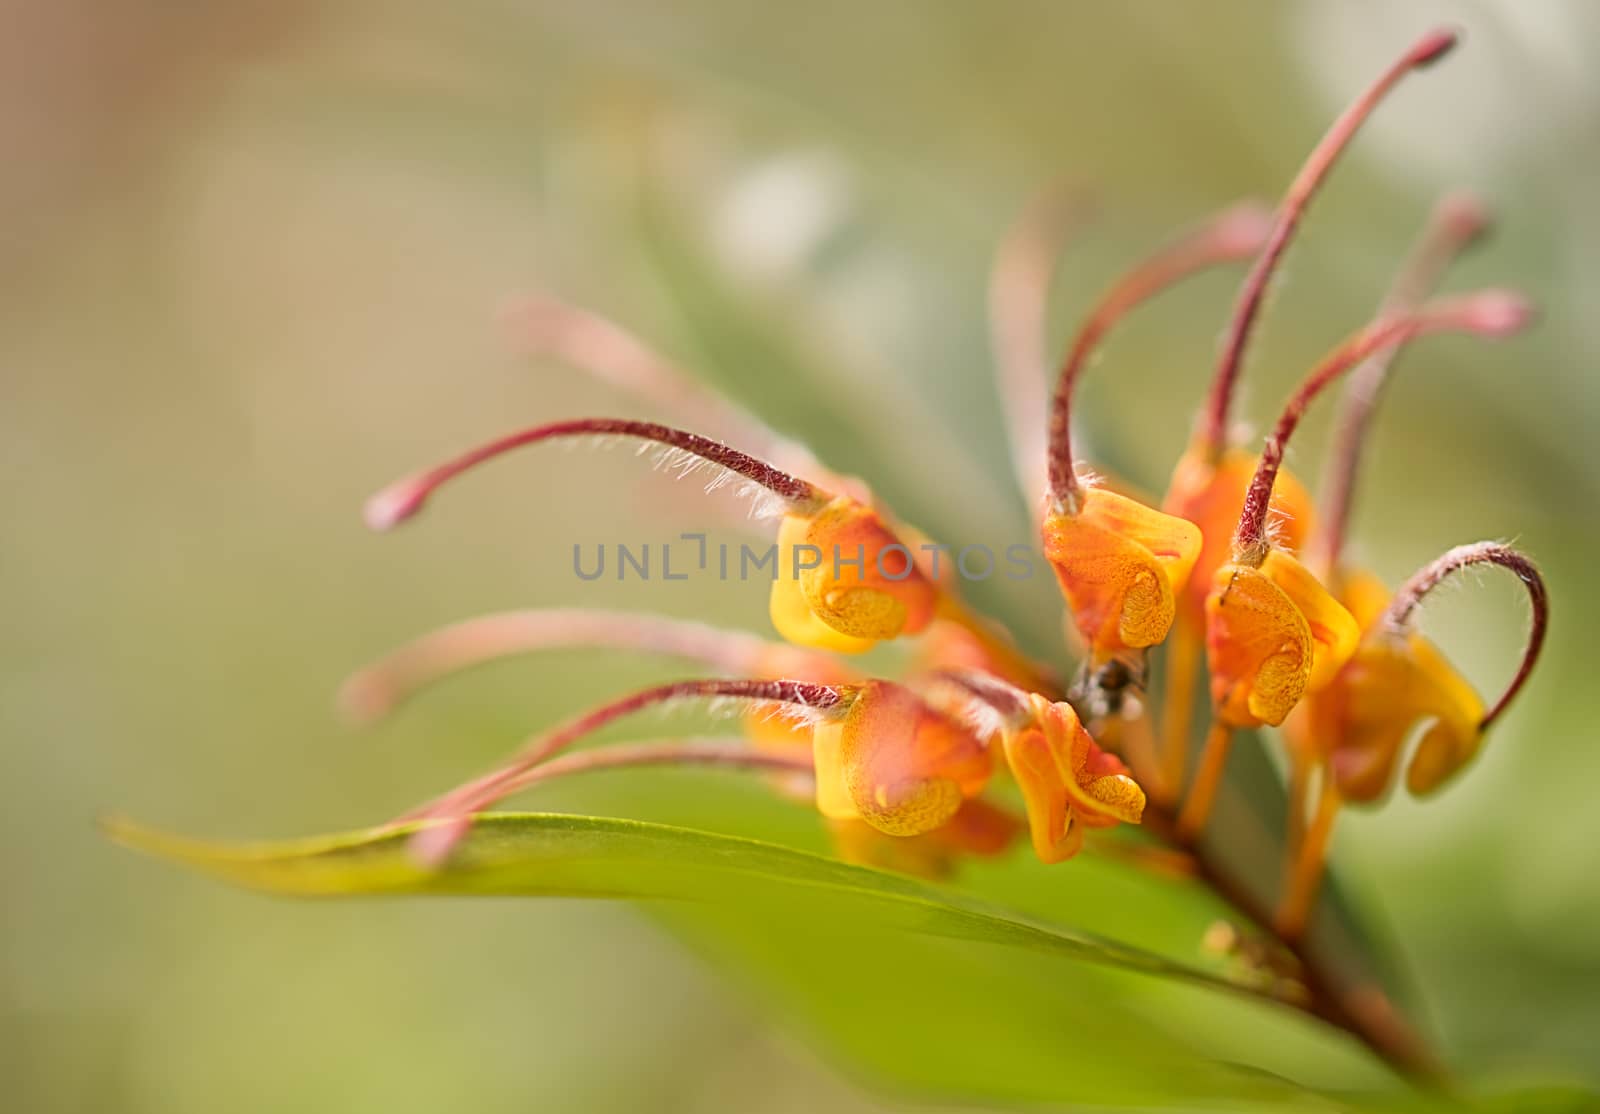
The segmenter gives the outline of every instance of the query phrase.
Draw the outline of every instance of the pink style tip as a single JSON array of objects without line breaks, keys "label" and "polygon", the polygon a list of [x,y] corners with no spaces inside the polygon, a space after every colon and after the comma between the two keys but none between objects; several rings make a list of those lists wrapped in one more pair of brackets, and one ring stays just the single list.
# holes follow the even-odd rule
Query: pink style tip
[{"label": "pink style tip", "polygon": [[1439,208],[1440,219],[1450,230],[1453,237],[1461,241],[1468,242],[1474,240],[1487,230],[1493,219],[1493,215],[1488,206],[1475,195],[1463,191],[1448,195],[1441,202]]},{"label": "pink style tip", "polygon": [[421,484],[414,478],[401,481],[383,489],[368,499],[363,508],[363,519],[370,529],[377,532],[387,532],[416,514],[421,508],[425,500]]},{"label": "pink style tip", "polygon": [[1491,290],[1474,297],[1466,312],[1472,330],[1486,336],[1503,337],[1512,335],[1528,327],[1537,318],[1537,310],[1529,300],[1515,292],[1503,290]]},{"label": "pink style tip", "polygon": [[1456,28],[1445,27],[1434,30],[1426,35],[1415,44],[1408,56],[1409,65],[1416,67],[1427,66],[1438,60],[1458,45],[1461,37],[1460,33]]}]

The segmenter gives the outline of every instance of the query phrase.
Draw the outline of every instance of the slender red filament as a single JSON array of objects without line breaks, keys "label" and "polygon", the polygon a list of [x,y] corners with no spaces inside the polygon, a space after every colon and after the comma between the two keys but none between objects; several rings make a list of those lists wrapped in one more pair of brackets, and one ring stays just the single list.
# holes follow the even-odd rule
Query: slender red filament
[{"label": "slender red filament", "polygon": [[994,675],[982,672],[965,670],[949,670],[935,673],[934,678],[952,684],[1010,720],[1020,720],[1029,716],[1031,712],[1028,701],[1028,695],[1025,691]]},{"label": "slender red filament", "polygon": [[1256,203],[1244,203],[1225,210],[1153,254],[1120,278],[1098,301],[1068,348],[1053,394],[1048,422],[1048,479],[1051,498],[1056,512],[1074,513],[1081,500],[1081,486],[1075,472],[1071,443],[1071,403],[1075,386],[1088,361],[1114,325],[1132,309],[1181,280],[1210,267],[1251,258],[1259,252],[1270,228],[1270,214]]},{"label": "slender red filament", "polygon": [[613,745],[559,757],[528,770],[505,786],[507,796],[533,785],[578,773],[662,765],[684,766],[688,765],[719,766],[811,774],[814,768],[810,750],[801,748],[796,754],[752,749],[746,741],[734,739],[682,739]]},{"label": "slender red filament", "polygon": [[1052,282],[1068,240],[1082,220],[1087,203],[1080,191],[1066,183],[1046,188],[1030,200],[998,246],[988,286],[988,316],[998,390],[1006,421],[1015,472],[1031,513],[1039,506],[1045,493],[1043,464],[1047,451],[1045,431],[1037,419],[1039,403],[1047,397],[1050,356],[1047,348],[1048,314]]},{"label": "slender red filament", "polygon": [[[639,691],[582,714],[529,740],[506,764],[398,818],[403,821],[428,817],[463,818],[492,804],[511,791],[506,788],[531,769],[553,757],[577,741],[615,721],[649,708],[690,699],[725,698],[787,704],[823,711],[838,708],[850,700],[853,690],[845,687],[791,680],[708,679],[674,682]],[[430,853],[447,854],[450,846],[438,846],[443,837],[436,835],[429,841]]]},{"label": "slender red filament", "polygon": [[481,464],[523,446],[571,437],[625,436],[659,444],[697,457],[737,474],[800,508],[817,508],[830,497],[827,492],[772,465],[712,439],[661,424],[628,419],[590,418],[560,421],[530,428],[499,438],[443,464],[394,483],[371,498],[365,508],[366,521],[375,530],[387,530],[417,514],[431,495],[443,484]]},{"label": "slender red filament", "polygon": [[1291,397],[1266,441],[1244,503],[1234,538],[1234,560],[1256,566],[1266,556],[1269,509],[1273,488],[1289,440],[1310,402],[1334,380],[1376,353],[1428,333],[1454,331],[1494,338],[1510,335],[1526,326],[1533,318],[1533,309],[1521,296],[1507,291],[1489,290],[1436,301],[1410,314],[1380,318],[1341,343],[1311,372]]},{"label": "slender red filament", "polygon": [[1391,89],[1410,71],[1427,66],[1447,53],[1458,42],[1455,31],[1440,28],[1423,36],[1336,120],[1300,169],[1284,198],[1265,248],[1246,277],[1222,347],[1211,390],[1197,433],[1198,444],[1213,457],[1220,453],[1226,441],[1229,410],[1245,351],[1272,277],[1309,204],[1352,138]]},{"label": "slender red filament", "polygon": [[[809,753],[785,754],[754,750],[745,743],[712,739],[687,739],[650,743],[620,744],[554,759],[523,772],[504,788],[507,795],[536,784],[580,773],[664,765],[683,766],[708,766],[759,770],[790,774],[811,774],[814,767]],[[436,867],[444,862],[472,825],[471,815],[455,814],[434,819],[411,835],[409,843],[412,855],[424,866]]]},{"label": "slender red filament", "polygon": [[1503,544],[1487,541],[1464,545],[1451,549],[1417,571],[1396,593],[1382,621],[1393,629],[1404,629],[1423,599],[1446,578],[1462,569],[1481,564],[1492,564],[1512,572],[1524,586],[1530,599],[1532,613],[1529,632],[1520,664],[1511,682],[1480,722],[1480,730],[1485,730],[1501,716],[1529,678],[1542,649],[1548,628],[1549,600],[1545,582],[1533,562],[1518,551]]},{"label": "slender red filament", "polygon": [[356,722],[367,723],[381,719],[421,690],[446,677],[508,657],[559,648],[575,647],[643,651],[694,660],[718,671],[740,676],[763,672],[768,663],[783,662],[783,668],[804,677],[838,675],[833,659],[743,633],[657,615],[582,609],[529,609],[486,614],[424,634],[353,674],[341,687],[338,704]]},{"label": "slender red filament", "polygon": [[[1363,449],[1370,431],[1371,420],[1401,346],[1396,346],[1378,352],[1352,373],[1335,430],[1327,485],[1320,516],[1322,523],[1317,549],[1316,566],[1324,576],[1331,575],[1338,564],[1348,530]],[[1414,310],[1437,287],[1449,266],[1487,231],[1491,218],[1486,208],[1474,197],[1464,194],[1446,196],[1436,205],[1423,232],[1397,274],[1379,309],[1383,316]]]}]

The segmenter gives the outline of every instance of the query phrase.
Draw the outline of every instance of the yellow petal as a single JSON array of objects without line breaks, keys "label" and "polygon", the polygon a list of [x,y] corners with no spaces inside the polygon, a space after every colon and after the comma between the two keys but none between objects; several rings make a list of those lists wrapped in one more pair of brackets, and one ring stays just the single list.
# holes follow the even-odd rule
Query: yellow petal
[{"label": "yellow petal", "polygon": [[1031,726],[1014,731],[1007,731],[1002,737],[1005,757],[1023,797],[1033,848],[1037,857],[1047,864],[1060,862],[1072,856],[1081,840],[1068,840],[1071,821],[1063,778],[1043,732],[1036,727]]},{"label": "yellow petal", "polygon": [[981,792],[992,773],[992,757],[981,741],[963,726],[935,711],[904,686],[882,681],[870,681],[861,686],[844,717],[837,755],[846,791],[861,817],[878,829],[892,835],[912,835],[933,830],[950,821],[964,800]]},{"label": "yellow petal", "polygon": [[1356,569],[1343,569],[1337,575],[1338,587],[1337,596],[1355,620],[1360,630],[1364,633],[1371,629],[1386,610],[1390,601],[1390,590],[1378,577],[1367,571]]},{"label": "yellow petal", "polygon": [[1049,515],[1043,526],[1043,548],[1072,610],[1073,620],[1091,648],[1100,656],[1159,644],[1168,634],[1176,614],[1176,593],[1186,581],[1200,550],[1201,537],[1194,525],[1146,507],[1129,498],[1101,489],[1089,490],[1078,513]]},{"label": "yellow petal", "polygon": [[825,625],[852,638],[880,641],[922,631],[935,616],[939,591],[915,563],[909,546],[899,541],[873,510],[847,497],[838,497],[809,520],[804,542],[816,549],[821,561],[799,572],[799,583],[810,611]]},{"label": "yellow petal", "polygon": [[945,778],[904,779],[893,783],[875,782],[869,786],[858,783],[852,787],[862,818],[878,830],[893,836],[919,836],[936,830],[954,818],[964,800],[959,785]]},{"label": "yellow petal", "polygon": [[1098,825],[1117,821],[1138,823],[1142,817],[1146,796],[1120,761],[1099,748],[1070,705],[1063,703],[1046,704],[1042,698],[1034,697],[1034,704],[1058,769],[1069,807],[1077,820]]},{"label": "yellow petal", "polygon": [[1167,574],[1167,578],[1174,591],[1180,591],[1187,582],[1201,551],[1203,541],[1200,528],[1190,521],[1155,509],[1126,496],[1098,487],[1086,492],[1078,517],[1125,537],[1146,549]]},{"label": "yellow petal", "polygon": [[827,625],[812,611],[798,578],[793,575],[795,564],[795,546],[804,544],[810,524],[810,518],[794,515],[785,517],[779,529],[777,552],[778,567],[769,598],[769,614],[774,627],[783,638],[797,645],[851,654],[864,652],[877,644],[872,639],[851,637]]},{"label": "yellow petal", "polygon": [[1311,666],[1307,681],[1308,690],[1314,691],[1325,686],[1352,656],[1360,639],[1360,629],[1353,615],[1333,597],[1304,565],[1284,551],[1275,548],[1270,550],[1261,567],[1261,572],[1280,588],[1306,620],[1312,642]]},{"label": "yellow petal", "polygon": [[1260,570],[1228,563],[1218,570],[1206,602],[1207,654],[1213,703],[1219,720],[1237,728],[1281,724],[1305,693],[1311,667],[1313,641],[1305,618],[1284,591]]},{"label": "yellow petal", "polygon": [[816,725],[813,734],[813,757],[816,781],[816,802],[819,813],[829,818],[842,820],[859,818],[859,812],[846,786],[842,754],[842,740],[843,724],[839,722],[824,722]]},{"label": "yellow petal", "polygon": [[1408,789],[1419,796],[1433,791],[1477,754],[1482,738],[1480,726],[1485,709],[1479,696],[1428,640],[1415,633],[1401,634],[1376,628],[1365,637],[1353,658],[1327,692],[1333,723],[1332,769],[1342,792],[1350,801],[1370,802],[1382,799],[1392,787],[1404,745],[1419,725],[1425,728],[1406,775]]}]

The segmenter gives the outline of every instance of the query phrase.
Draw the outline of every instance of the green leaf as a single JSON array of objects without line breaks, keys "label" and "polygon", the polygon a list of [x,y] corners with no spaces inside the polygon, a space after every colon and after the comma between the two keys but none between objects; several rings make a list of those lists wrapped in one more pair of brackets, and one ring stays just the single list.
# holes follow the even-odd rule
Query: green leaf
[{"label": "green leaf", "polygon": [[405,847],[416,824],[277,843],[229,845],[203,843],[157,833],[120,820],[108,821],[108,834],[124,845],[178,861],[225,880],[254,889],[299,896],[405,893],[484,894],[644,899],[718,899],[737,885],[748,900],[764,887],[821,891],[867,904],[880,922],[932,935],[1033,948],[1243,994],[1256,992],[1222,977],[1104,939],[1030,921],[912,879],[762,842],[627,820],[552,814],[494,814],[481,815],[447,869],[433,870],[414,864]]},{"label": "green leaf", "polygon": [[[643,822],[562,815],[499,813],[481,818],[446,869],[431,872],[413,863],[405,848],[409,828],[389,828],[279,843],[215,845],[160,834],[120,821],[107,825],[115,840],[251,889],[303,896],[410,894],[617,898],[642,901],[760,995],[848,1062],[863,1065],[879,1082],[984,1101],[1064,1101],[1124,1106],[1226,1098],[1233,1109],[1253,1104],[1321,1109],[1327,1101],[1312,1088],[1384,1083],[1338,1035],[1212,970],[1011,912],[949,889],[775,845]],[[1302,1074],[1309,1063],[1322,1066],[1313,1079],[1290,1082],[1284,1072]]]}]

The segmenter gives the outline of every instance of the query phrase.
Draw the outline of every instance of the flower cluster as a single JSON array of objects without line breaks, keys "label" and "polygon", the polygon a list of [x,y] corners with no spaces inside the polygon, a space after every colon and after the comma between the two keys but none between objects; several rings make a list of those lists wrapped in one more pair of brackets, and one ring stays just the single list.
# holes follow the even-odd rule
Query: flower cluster
[{"label": "flower cluster", "polygon": [[[1471,759],[1534,665],[1546,626],[1546,590],[1532,563],[1508,547],[1488,542],[1451,549],[1391,595],[1340,552],[1364,435],[1395,353],[1411,340],[1440,331],[1499,338],[1521,330],[1533,315],[1520,296],[1497,289],[1427,300],[1448,262],[1481,234],[1488,218],[1470,198],[1446,198],[1374,319],[1333,348],[1292,393],[1258,451],[1230,439],[1230,407],[1269,282],[1317,191],[1364,121],[1401,78],[1449,52],[1455,36],[1438,31],[1422,38],[1347,109],[1318,144],[1276,209],[1246,203],[1225,210],[1156,251],[1108,288],[1070,344],[1051,391],[1042,356],[1042,308],[1069,211],[1055,196],[1030,211],[1000,251],[991,309],[1020,482],[1033,501],[1043,552],[1058,580],[1082,664],[1068,686],[961,598],[953,576],[928,563],[924,534],[898,519],[861,480],[833,474],[804,449],[711,395],[617,325],[550,299],[529,300],[514,318],[525,341],[682,415],[704,434],[649,420],[585,417],[519,431],[383,490],[367,506],[368,523],[385,530],[413,516],[444,483],[515,448],[570,438],[628,438],[736,481],[777,519],[778,569],[770,590],[770,622],[784,642],[653,616],[562,610],[491,615],[427,635],[353,677],[343,692],[348,709],[365,719],[381,716],[422,685],[490,658],[584,644],[659,654],[696,663],[709,674],[628,694],[535,736],[505,764],[410,812],[419,859],[442,863],[478,812],[535,782],[588,769],[655,764],[716,764],[764,771],[777,792],[804,795],[829,822],[846,857],[933,873],[964,855],[998,853],[1025,834],[1044,863],[1073,858],[1090,832],[1159,814],[1168,837],[1189,846],[1202,840],[1236,731],[1279,726],[1287,749],[1291,808],[1286,884],[1277,927],[1286,940],[1305,930],[1336,810],[1382,799],[1402,770],[1412,793],[1430,793]],[[1196,271],[1250,263],[1193,439],[1177,461],[1166,496],[1152,505],[1113,480],[1090,479],[1071,447],[1074,387],[1110,330],[1147,299]],[[1444,577],[1479,563],[1507,568],[1528,587],[1535,618],[1520,670],[1504,694],[1488,706],[1411,623],[1418,604]],[[745,737],[631,743],[563,753],[593,731],[646,709],[689,699],[738,702]],[[1283,466],[1286,446],[1310,403],[1354,370],[1321,508]],[[847,657],[896,638],[917,641],[911,667],[896,679],[865,675]],[[850,561],[799,562],[801,547],[855,555]],[[1144,695],[1153,668],[1162,700]],[[1409,763],[1401,752],[1421,732]]]}]

